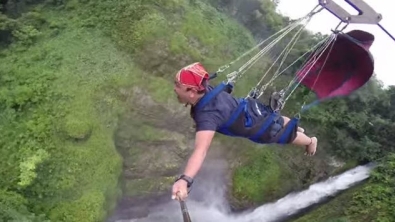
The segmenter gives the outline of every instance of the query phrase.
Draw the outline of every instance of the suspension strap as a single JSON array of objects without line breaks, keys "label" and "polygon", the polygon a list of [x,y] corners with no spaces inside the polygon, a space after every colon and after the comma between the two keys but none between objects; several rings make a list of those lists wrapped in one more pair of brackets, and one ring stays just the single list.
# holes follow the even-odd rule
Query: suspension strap
[{"label": "suspension strap", "polygon": [[235,81],[240,78],[241,78],[244,73],[249,69],[262,57],[268,52],[282,39],[290,32],[294,29],[299,26],[299,24],[306,18],[302,18],[304,19],[299,20],[292,24],[292,26],[282,34],[265,47],[253,57],[242,66],[236,71],[229,74],[227,76],[229,81]]},{"label": "suspension strap", "polygon": [[[301,79],[294,77],[292,81],[288,84],[288,86],[278,92],[273,92],[269,99],[269,104],[273,111],[279,111],[284,107],[286,102],[302,81],[307,75],[320,57],[330,45],[335,40],[338,33],[334,33],[336,34],[331,35],[317,43],[316,45],[306,52],[287,67],[283,70],[275,75],[264,85],[259,89],[254,87],[250,94],[257,95],[255,98],[262,96],[267,87],[273,83],[276,78],[277,78],[295,63],[309,53],[314,52],[309,58],[305,60],[303,65],[297,72],[301,70],[306,68],[306,66],[310,66],[308,70],[305,74]],[[320,73],[319,71],[318,77]]]},{"label": "suspension strap", "polygon": [[220,82],[222,83],[213,88],[214,89],[204,95],[196,105],[195,107],[197,107],[194,109],[200,109],[204,107],[206,105],[221,92],[225,90],[228,86],[229,88],[229,84],[224,82]]},{"label": "suspension strap", "polygon": [[275,65],[280,58],[282,57],[281,61],[271,80],[269,81],[272,82],[275,80],[273,78],[279,76],[278,74],[282,66],[289,54],[300,37],[302,32],[305,28],[308,23],[310,22],[311,18],[312,17],[309,17],[306,23],[300,27],[297,31],[297,32],[292,38],[282,51],[272,63],[272,64],[266,71],[257,84],[256,87],[259,87],[263,81],[264,79],[270,71]]},{"label": "suspension strap", "polygon": [[[240,78],[246,71],[250,68],[265,54],[275,45],[289,33],[294,29],[298,27],[303,21],[307,19],[308,23],[314,15],[320,12],[323,8],[319,4],[313,8],[308,14],[294,21],[287,26],[275,33],[258,44],[234,60],[227,64],[220,67],[215,74],[214,78],[219,74],[223,72],[236,62],[243,58],[276,36],[278,37],[271,41],[267,46],[262,49],[254,56],[237,70],[227,75],[228,82],[233,82]],[[320,8],[317,10],[315,9]]]},{"label": "suspension strap", "polygon": [[243,58],[268,41],[278,34],[290,29],[292,27],[299,23],[301,23],[299,22],[305,18],[300,18],[277,32],[273,34],[264,40],[263,40],[258,44],[249,50],[247,51],[237,58],[229,63],[220,67],[217,71],[216,73],[221,73],[223,72],[236,62]]},{"label": "suspension strap", "polygon": [[282,110],[282,109],[284,106],[284,97],[285,93],[284,90],[279,91],[281,92],[273,92],[270,97],[269,99],[269,103],[271,108],[273,111],[277,111]]},{"label": "suspension strap", "polygon": [[247,105],[248,101],[246,99],[242,98],[239,101],[239,105],[237,109],[232,114],[226,122],[220,127],[218,131],[226,135],[233,136],[235,135],[228,130],[239,117],[242,113],[243,112],[244,112],[246,121],[245,123],[245,127],[251,127],[252,125],[252,120],[247,111]]},{"label": "suspension strap", "polygon": [[[311,70],[319,59],[329,47],[330,47],[329,51],[323,63],[322,67],[324,67],[329,57],[330,53],[332,50],[334,44],[337,37],[338,33],[335,33],[331,35],[326,39],[325,38],[325,43],[321,45],[321,46],[307,61],[297,72],[304,69],[308,66],[309,66],[308,70],[305,73],[299,80],[297,76],[296,75],[285,90],[287,92],[287,96],[284,101],[284,105],[293,93],[303,80],[310,72]],[[314,87],[318,80],[322,69],[320,69],[315,80],[312,87]]]},{"label": "suspension strap", "polygon": [[[314,54],[309,56],[309,58],[312,58],[324,50],[325,50],[327,45],[334,40],[334,35],[331,35],[326,38],[322,40],[319,42],[309,50],[307,51],[288,66],[285,68],[280,72],[276,74],[264,85],[259,89],[259,94],[258,98],[262,95],[268,86],[272,85],[275,79],[276,79],[287,70],[297,62],[303,58],[308,54],[314,51],[316,52]],[[296,77],[294,77],[294,78],[284,90],[284,92],[287,92],[292,86],[296,87],[298,86]],[[307,64],[313,62],[308,59],[304,61],[304,63],[299,70],[303,69]],[[318,60],[318,59],[319,58],[315,59]]]},{"label": "suspension strap", "polygon": [[383,30],[391,39],[395,41],[395,37],[391,34],[388,32],[390,31],[388,31],[380,24],[378,24],[379,28]]},{"label": "suspension strap", "polygon": [[216,78],[218,76],[217,72],[214,73],[209,75],[209,80]]}]

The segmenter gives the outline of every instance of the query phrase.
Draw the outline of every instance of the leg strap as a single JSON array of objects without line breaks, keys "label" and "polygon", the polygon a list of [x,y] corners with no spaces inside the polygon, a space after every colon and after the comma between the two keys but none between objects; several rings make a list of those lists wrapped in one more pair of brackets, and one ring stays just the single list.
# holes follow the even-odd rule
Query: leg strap
[{"label": "leg strap", "polygon": [[241,114],[244,111],[246,119],[246,127],[250,127],[252,125],[252,121],[251,118],[246,111],[247,107],[247,102],[245,99],[241,99],[238,107],[235,112],[231,115],[227,122],[226,122],[222,125],[218,131],[226,135],[233,136],[234,136],[230,131],[229,129],[238,118]]},{"label": "leg strap", "polygon": [[279,140],[278,141],[279,144],[286,144],[289,137],[292,132],[293,128],[298,124],[300,118],[294,117],[284,126],[282,130],[279,131],[278,136],[280,136]]},{"label": "leg strap", "polygon": [[263,123],[261,128],[252,136],[249,139],[253,141],[257,141],[269,128],[273,122],[277,114],[273,112],[273,113],[269,114],[271,115],[267,117]]}]

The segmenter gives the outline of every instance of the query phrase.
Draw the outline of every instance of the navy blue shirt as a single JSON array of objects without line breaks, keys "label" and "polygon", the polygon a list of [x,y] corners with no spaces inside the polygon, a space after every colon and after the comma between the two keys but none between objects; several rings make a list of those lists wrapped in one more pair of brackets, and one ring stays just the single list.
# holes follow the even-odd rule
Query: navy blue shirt
[{"label": "navy blue shirt", "polygon": [[[215,131],[230,118],[231,114],[236,110],[239,104],[239,99],[235,98],[230,94],[225,91],[222,91],[201,109],[195,112],[192,106],[191,111],[191,115],[195,122],[196,126],[196,131],[209,130]],[[268,107],[266,107],[262,104],[258,103],[249,103],[248,111],[252,119],[253,123],[259,118],[265,117],[269,114]],[[206,91],[210,91],[214,88],[212,86],[208,86]],[[251,107],[255,105],[257,107]]]}]

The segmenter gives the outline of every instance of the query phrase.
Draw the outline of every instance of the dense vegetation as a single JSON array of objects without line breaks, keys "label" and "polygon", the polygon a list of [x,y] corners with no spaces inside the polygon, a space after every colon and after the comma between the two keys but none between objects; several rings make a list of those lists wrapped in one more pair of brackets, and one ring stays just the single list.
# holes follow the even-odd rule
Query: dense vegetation
[{"label": "dense vegetation", "polygon": [[[235,58],[256,44],[257,40],[265,38],[291,21],[275,12],[275,3],[269,0],[250,0],[241,2],[236,0],[132,0],[128,1],[114,0],[91,1],[87,0],[29,0],[22,1],[6,0],[0,2],[0,141],[0,221],[101,221],[114,209],[115,199],[119,196],[118,179],[121,172],[121,160],[113,141],[113,133],[117,126],[117,117],[126,107],[120,89],[138,85],[148,89],[157,102],[168,103],[172,94],[171,83],[168,79],[179,67],[195,61],[200,61],[213,70]],[[367,184],[349,194],[352,201],[340,201],[336,204],[343,206],[341,212],[335,212],[322,208],[312,213],[317,221],[337,218],[347,221],[391,221],[395,202],[393,186],[395,178],[395,159],[389,153],[395,150],[395,124],[395,87],[385,88],[373,77],[368,84],[348,98],[340,98],[321,104],[303,117],[302,122],[306,129],[318,135],[325,153],[355,164],[374,160],[380,164]],[[263,196],[278,188],[277,183],[291,173],[279,174],[284,168],[276,162],[277,153],[255,147],[243,157],[249,160],[235,170],[233,188],[234,194],[240,201],[261,202]],[[264,69],[272,60],[266,56],[238,85],[236,93],[245,95],[259,76],[258,69]],[[289,54],[288,64],[323,36],[305,31],[302,36],[303,41]],[[295,113],[304,99],[311,99],[312,95],[301,89],[296,92],[284,112],[290,114]],[[275,85],[279,87],[285,84],[293,69]],[[256,186],[257,178],[263,186]]]}]

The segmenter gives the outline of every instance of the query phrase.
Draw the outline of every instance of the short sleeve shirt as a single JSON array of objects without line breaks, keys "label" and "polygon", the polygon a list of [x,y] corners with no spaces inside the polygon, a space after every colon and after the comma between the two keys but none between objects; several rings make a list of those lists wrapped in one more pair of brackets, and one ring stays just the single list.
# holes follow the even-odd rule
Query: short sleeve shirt
[{"label": "short sleeve shirt", "polygon": [[[209,130],[215,131],[230,118],[231,115],[238,106],[239,104],[238,100],[230,94],[225,91],[222,91],[201,109],[195,112],[193,106],[191,109],[191,113],[196,125],[196,131]],[[208,86],[208,91],[210,91],[214,88],[212,86]]]}]

